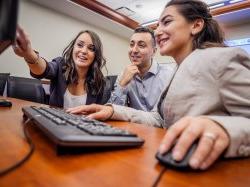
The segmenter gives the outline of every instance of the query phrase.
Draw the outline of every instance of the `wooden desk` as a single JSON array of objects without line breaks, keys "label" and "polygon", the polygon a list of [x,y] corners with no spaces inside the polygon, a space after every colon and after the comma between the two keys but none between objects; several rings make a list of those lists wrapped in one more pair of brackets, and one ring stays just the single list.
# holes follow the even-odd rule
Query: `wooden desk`
[{"label": "wooden desk", "polygon": [[[70,155],[65,155],[57,156],[53,145],[37,128],[30,126],[29,131],[35,144],[36,148],[34,153],[29,160],[16,170],[0,178],[0,187],[19,186],[39,186],[44,187],[49,186],[80,187],[84,186],[119,187],[150,187],[154,183],[162,168],[154,157],[156,151],[165,132],[165,130],[131,123],[111,121],[110,124],[126,129],[136,133],[146,140],[144,145],[140,148],[122,150],[95,152]],[[240,160],[220,161],[206,172],[180,172],[168,169],[164,173],[158,186],[177,187],[187,186],[218,187],[216,186],[231,187],[250,187],[250,159],[244,159]],[[13,103],[12,108],[0,108],[0,169],[6,168],[22,158],[28,151],[28,146],[24,138],[22,127],[22,115],[21,108],[24,106],[34,105],[34,103],[15,99],[10,99]]]}]

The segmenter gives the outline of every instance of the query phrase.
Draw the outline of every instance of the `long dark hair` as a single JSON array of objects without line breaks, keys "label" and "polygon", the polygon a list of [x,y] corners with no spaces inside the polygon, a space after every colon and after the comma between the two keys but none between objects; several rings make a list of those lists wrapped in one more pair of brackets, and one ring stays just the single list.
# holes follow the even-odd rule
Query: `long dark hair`
[{"label": "long dark hair", "polygon": [[203,49],[201,48],[216,47],[225,47],[224,40],[224,34],[216,20],[213,19],[208,7],[207,4],[199,0],[172,0],[166,4],[165,8],[171,6],[175,6],[180,14],[189,22],[193,22],[197,19],[203,19],[204,21],[204,26],[201,32],[200,32],[194,36],[193,45],[193,50],[197,48]]},{"label": "long dark hair", "polygon": [[78,33],[78,34],[69,44],[63,51],[62,55],[64,60],[64,63],[63,68],[65,79],[66,77],[67,85],[72,84],[77,84],[78,76],[75,65],[72,55],[73,49],[76,41],[79,36],[84,33],[88,33],[92,40],[94,47],[95,51],[94,49],[95,57],[93,63],[91,64],[87,73],[86,81],[85,82],[85,86],[87,93],[91,93],[92,95],[96,95],[101,94],[103,90],[105,85],[105,81],[104,76],[101,70],[106,64],[106,60],[103,56],[103,49],[101,41],[99,37],[95,32],[87,30]]}]

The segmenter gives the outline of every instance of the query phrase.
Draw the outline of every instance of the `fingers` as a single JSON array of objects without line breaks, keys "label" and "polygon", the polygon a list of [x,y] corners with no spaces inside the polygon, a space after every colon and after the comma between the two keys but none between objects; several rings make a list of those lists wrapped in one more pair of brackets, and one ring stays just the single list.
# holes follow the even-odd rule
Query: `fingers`
[{"label": "fingers", "polygon": [[133,75],[139,72],[138,67],[135,65],[131,64],[127,66],[126,70],[126,74],[129,73],[133,74]]},{"label": "fingers", "polygon": [[114,112],[114,110],[112,106],[101,106],[100,110],[95,113],[93,113],[87,116],[89,118],[93,119],[102,120],[104,121],[110,119],[111,115],[112,116]]},{"label": "fingers", "polygon": [[20,33],[20,28],[18,25],[16,32],[16,37],[15,42],[12,46],[13,49],[15,53],[19,55],[19,54],[23,53],[23,49],[19,46],[21,45],[19,40],[20,36],[19,31]]},{"label": "fingers", "polygon": [[15,53],[20,56],[22,57],[29,56],[31,52],[32,51],[33,51],[31,47],[30,41],[27,34],[25,33],[23,29],[18,26],[16,31],[16,35],[15,44],[12,46]]},{"label": "fingers", "polygon": [[138,73],[139,71],[137,66],[135,65],[129,64],[131,65],[128,65],[126,69],[124,71],[119,83],[120,85],[120,86],[124,87],[125,86],[133,79],[134,75]]},{"label": "fingers", "polygon": [[190,118],[182,122],[188,124],[192,123],[192,125],[186,125],[186,127],[183,131],[176,144],[173,150],[173,157],[176,161],[180,161],[183,159],[187,152],[190,147],[196,139],[198,139],[203,130],[202,126],[200,124],[199,126],[199,121]]},{"label": "fingers", "polygon": [[182,160],[189,148],[196,139],[200,140],[196,149],[191,157],[189,161],[189,165],[194,169],[206,169],[214,163],[215,161],[229,145],[229,138],[225,130],[218,124],[210,119],[198,117],[187,117],[180,120],[171,126],[164,137],[161,145],[159,149],[159,153],[163,153],[169,150],[174,142],[178,137],[178,141],[173,149],[173,158],[178,161]]},{"label": "fingers", "polygon": [[135,72],[135,74],[140,74],[140,72],[138,68],[137,68]]},{"label": "fingers", "polygon": [[200,166],[200,169],[204,170],[206,169],[214,163],[226,148],[228,147],[229,143],[229,138],[227,137],[222,137],[224,136],[220,137],[219,137],[214,144],[213,149],[211,151],[203,161]]},{"label": "fingers", "polygon": [[17,55],[21,56],[23,52],[23,51],[20,47],[19,48],[17,44],[13,44],[15,45],[12,45],[12,47],[14,51]]},{"label": "fingers", "polygon": [[19,27],[17,28],[16,39],[17,45],[24,51],[26,51],[28,47],[29,43],[29,41],[28,37],[24,31],[24,30]]},{"label": "fingers", "polygon": [[198,146],[196,150],[192,156],[189,162],[190,166],[195,169],[197,169],[203,163],[204,159],[206,159],[210,153],[214,149],[214,145],[216,138],[212,139],[208,137],[203,135],[200,139]]},{"label": "fingers", "polygon": [[74,114],[81,114],[88,115],[87,118],[95,119],[100,120],[104,120],[110,117],[113,112],[113,108],[110,106],[105,106],[96,104],[93,104],[89,105],[85,105],[72,108],[67,109],[66,112]]},{"label": "fingers", "polygon": [[83,113],[87,114],[89,113],[96,112],[98,109],[98,105],[96,104],[93,104],[89,105],[84,105],[72,108],[67,109],[66,112],[74,114],[78,114]]},{"label": "fingers", "polygon": [[139,72],[138,66],[134,64],[131,64],[130,67],[132,72],[136,73]]},{"label": "fingers", "polygon": [[168,151],[172,146],[172,145],[189,123],[189,119],[188,118],[184,118],[178,121],[168,129],[166,134],[163,139],[161,144],[159,150],[160,153],[164,153]]},{"label": "fingers", "polygon": [[82,107],[83,106],[79,106],[77,107],[69,108],[65,111],[68,113],[76,114],[80,112]]},{"label": "fingers", "polygon": [[108,114],[103,111],[98,111],[100,112],[93,113],[87,116],[87,118],[99,120],[103,120],[107,118]]}]

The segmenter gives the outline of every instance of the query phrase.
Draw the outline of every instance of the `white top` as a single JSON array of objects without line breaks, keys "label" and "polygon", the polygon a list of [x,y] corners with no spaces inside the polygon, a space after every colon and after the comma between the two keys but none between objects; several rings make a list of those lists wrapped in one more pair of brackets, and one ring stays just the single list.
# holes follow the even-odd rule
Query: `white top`
[{"label": "white top", "polygon": [[64,106],[63,108],[65,109],[78,106],[83,105],[87,104],[86,103],[87,98],[87,94],[86,93],[82,95],[76,96],[77,95],[73,95],[69,92],[68,88],[67,88],[64,95]]}]

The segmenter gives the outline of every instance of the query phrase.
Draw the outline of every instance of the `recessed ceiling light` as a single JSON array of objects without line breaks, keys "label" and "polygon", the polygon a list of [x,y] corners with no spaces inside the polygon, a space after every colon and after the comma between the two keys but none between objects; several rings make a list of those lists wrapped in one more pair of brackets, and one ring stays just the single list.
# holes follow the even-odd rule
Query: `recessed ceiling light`
[{"label": "recessed ceiling light", "polygon": [[135,7],[138,8],[142,8],[144,6],[141,4],[136,4]]}]

